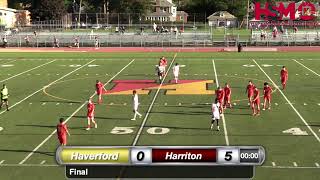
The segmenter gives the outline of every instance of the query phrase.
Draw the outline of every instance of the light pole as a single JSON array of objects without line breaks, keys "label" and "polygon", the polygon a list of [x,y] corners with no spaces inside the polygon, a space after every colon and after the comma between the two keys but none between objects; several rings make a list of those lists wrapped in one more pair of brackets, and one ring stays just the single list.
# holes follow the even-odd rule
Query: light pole
[{"label": "light pole", "polygon": [[81,20],[81,10],[82,6],[81,8],[82,4],[82,0],[80,0],[79,9],[78,21],[78,25],[80,28]]}]

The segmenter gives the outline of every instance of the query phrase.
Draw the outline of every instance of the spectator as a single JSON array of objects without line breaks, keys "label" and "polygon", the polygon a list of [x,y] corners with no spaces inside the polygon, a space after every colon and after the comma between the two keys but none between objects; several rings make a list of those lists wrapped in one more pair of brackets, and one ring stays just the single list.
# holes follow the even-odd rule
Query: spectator
[{"label": "spectator", "polygon": [[28,35],[27,36],[26,35],[24,39],[26,43],[26,47],[29,47],[30,41],[30,39]]},{"label": "spectator", "polygon": [[294,33],[297,33],[298,29],[295,25],[293,28]]},{"label": "spectator", "polygon": [[54,37],[54,43],[52,44],[54,44],[53,48],[57,47],[57,48],[61,47],[59,45],[59,41],[56,37],[55,35]]},{"label": "spectator", "polygon": [[158,32],[157,25],[155,22],[153,25],[153,32]]},{"label": "spectator", "polygon": [[7,46],[8,41],[7,40],[6,36],[4,36],[3,39],[3,48],[6,48]]}]

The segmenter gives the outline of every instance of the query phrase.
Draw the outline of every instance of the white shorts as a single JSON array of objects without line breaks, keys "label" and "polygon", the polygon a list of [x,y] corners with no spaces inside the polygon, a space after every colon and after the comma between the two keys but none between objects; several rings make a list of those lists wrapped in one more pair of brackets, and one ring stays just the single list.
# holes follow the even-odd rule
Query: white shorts
[{"label": "white shorts", "polygon": [[176,72],[172,73],[174,74],[174,77],[178,77],[179,75],[180,74]]},{"label": "white shorts", "polygon": [[133,110],[135,111],[139,110],[138,109],[139,104],[135,104],[133,107]]}]

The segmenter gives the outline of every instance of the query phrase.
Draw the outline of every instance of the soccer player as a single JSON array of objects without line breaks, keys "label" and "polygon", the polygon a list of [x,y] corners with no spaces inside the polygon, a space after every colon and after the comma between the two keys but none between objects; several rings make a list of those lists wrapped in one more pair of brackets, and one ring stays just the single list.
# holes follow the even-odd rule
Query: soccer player
[{"label": "soccer player", "polygon": [[255,87],[254,90],[253,98],[251,103],[252,105],[253,114],[252,114],[253,116],[258,115],[260,115],[260,93],[257,87]]},{"label": "soccer player", "polygon": [[98,103],[101,104],[102,102],[102,98],[103,90],[105,90],[106,92],[106,90],[103,83],[98,80],[96,80],[96,92],[98,96]]},{"label": "soccer player", "polygon": [[79,36],[76,36],[74,39],[74,46],[78,48],[80,47],[80,41]]},{"label": "soccer player", "polygon": [[179,64],[177,62],[173,68],[173,73],[176,85],[178,83],[178,79],[180,68]]},{"label": "soccer player", "polygon": [[4,83],[3,85],[3,89],[2,87],[0,94],[1,92],[1,97],[0,110],[1,110],[4,103],[5,103],[7,111],[9,111],[9,102],[8,97],[9,99],[9,93],[8,89]]},{"label": "soccer player", "polygon": [[220,108],[221,110],[220,106],[220,102],[219,104],[218,99],[215,99],[214,103],[212,103],[212,118],[211,125],[210,129],[212,130],[214,125],[215,120],[217,123],[217,129],[219,132],[220,128],[219,130],[219,126],[220,112],[221,114]]},{"label": "soccer player", "polygon": [[159,82],[160,84],[164,76],[165,72],[165,67],[161,65],[161,63],[159,63],[159,65],[157,67],[158,74],[159,80]]},{"label": "soccer player", "polygon": [[223,112],[223,105],[225,94],[223,88],[219,87],[218,88],[216,91],[216,98],[218,101],[220,105],[220,107],[219,107],[222,115]]},{"label": "soccer player", "polygon": [[267,106],[267,102],[268,104],[268,108],[270,111],[271,107],[271,94],[273,91],[272,89],[266,81],[264,84],[264,101],[263,110],[265,110]]},{"label": "soccer player", "polygon": [[94,103],[93,103],[91,98],[90,98],[87,105],[87,122],[88,126],[87,126],[86,130],[90,130],[91,128],[91,121],[94,125],[96,129],[97,128],[97,124],[94,119],[94,115],[95,107]]},{"label": "soccer player", "polygon": [[163,56],[161,59],[165,70],[166,70],[167,64],[168,63],[167,59]]},{"label": "soccer player", "polygon": [[133,98],[132,96],[133,100],[133,107],[134,117],[130,120],[136,120],[136,116],[138,115],[140,119],[142,116],[138,111],[138,108],[140,103],[139,102],[138,95],[135,89],[133,92]]},{"label": "soccer player", "polygon": [[57,133],[59,141],[62,146],[65,146],[67,143],[67,133],[69,137],[70,135],[70,134],[68,130],[67,126],[64,122],[64,118],[60,118],[59,120],[59,124],[57,126]]},{"label": "soccer player", "polygon": [[53,48],[57,47],[57,48],[61,47],[59,45],[59,41],[56,37],[55,35],[54,37],[54,44]]},{"label": "soccer player", "polygon": [[251,80],[250,80],[248,85],[247,86],[246,91],[248,99],[248,103],[249,101],[248,106],[250,106],[251,105],[252,99],[254,92],[255,87]]},{"label": "soccer player", "polygon": [[283,91],[286,87],[286,83],[288,79],[288,72],[285,66],[283,66],[281,71],[280,74],[280,78],[283,89],[282,87]]},{"label": "soccer player", "polygon": [[224,95],[225,93],[224,100],[224,104],[223,102],[224,106],[224,109],[228,108],[226,107],[229,106],[229,108],[232,108],[231,101],[231,92],[232,92],[230,87],[228,83],[226,83],[224,89]]},{"label": "soccer player", "polygon": [[98,49],[99,47],[99,40],[98,36],[95,36],[94,39],[94,43],[95,49]]}]

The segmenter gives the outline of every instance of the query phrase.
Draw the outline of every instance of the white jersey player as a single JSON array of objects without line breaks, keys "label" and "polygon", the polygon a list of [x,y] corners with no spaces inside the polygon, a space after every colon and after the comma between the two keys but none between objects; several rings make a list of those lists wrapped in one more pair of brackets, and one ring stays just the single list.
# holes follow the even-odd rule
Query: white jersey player
[{"label": "white jersey player", "polygon": [[176,85],[178,83],[178,79],[180,68],[180,67],[178,63],[177,62],[173,68],[173,73],[175,80]]},{"label": "white jersey player", "polygon": [[132,120],[136,120],[136,116],[138,115],[141,119],[142,115],[138,112],[139,102],[138,95],[135,89],[133,92],[133,106],[134,118],[130,119]]},{"label": "white jersey player", "polygon": [[218,132],[220,130],[219,127],[220,111],[220,104],[217,99],[216,99],[214,103],[212,105],[212,118],[211,125],[210,129],[213,129],[214,122],[216,121],[217,123],[217,128]]},{"label": "white jersey player", "polygon": [[158,74],[159,80],[159,82],[160,84],[164,76],[165,72],[165,67],[159,64],[157,67]]}]

